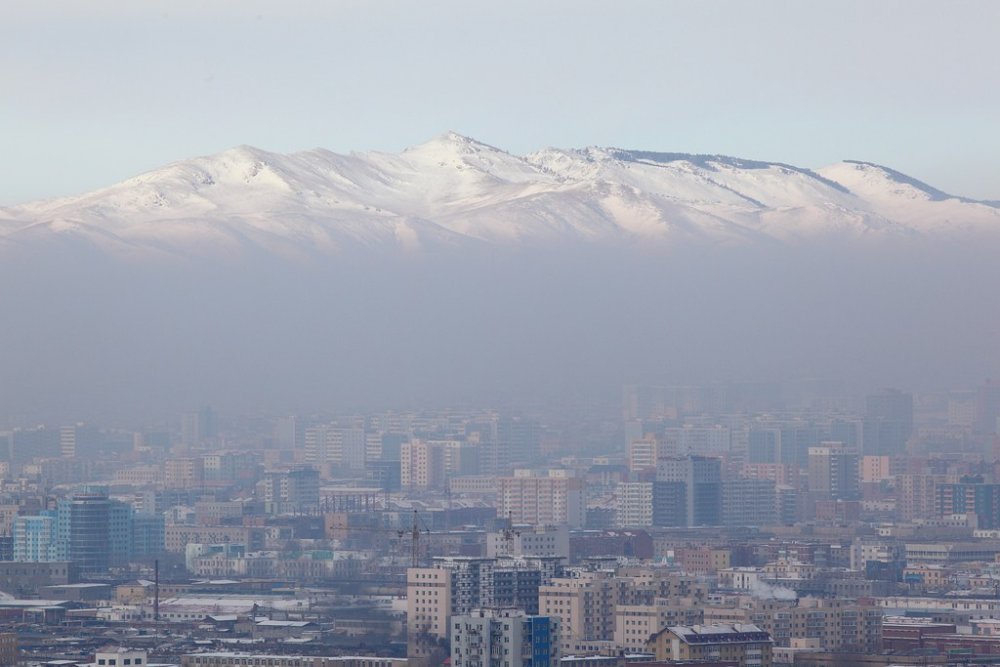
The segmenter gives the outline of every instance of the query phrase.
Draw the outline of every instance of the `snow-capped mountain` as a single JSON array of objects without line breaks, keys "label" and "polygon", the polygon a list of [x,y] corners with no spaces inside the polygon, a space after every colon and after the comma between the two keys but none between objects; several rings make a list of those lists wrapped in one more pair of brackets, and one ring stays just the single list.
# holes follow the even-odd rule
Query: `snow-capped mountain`
[{"label": "snow-capped mountain", "polygon": [[285,155],[243,146],[214,155],[178,162],[88,194],[0,209],[0,250],[50,242],[83,242],[103,252],[126,257],[228,255],[259,251],[290,257],[335,255],[350,247],[419,249],[467,244],[527,245],[553,241],[609,240],[674,245],[681,243],[788,243],[814,238],[865,238],[1000,236],[1000,206],[951,196],[893,170],[869,163],[845,161],[815,171],[789,165],[718,156],[647,152],[609,148],[547,149],[521,157],[451,132],[397,154],[373,152],[342,155],[321,149]]},{"label": "snow-capped mountain", "polygon": [[928,378],[959,383],[1000,373],[995,287],[1000,283],[1000,210],[995,203],[958,199],[877,164],[842,162],[819,170],[719,156],[654,153],[607,148],[547,149],[522,157],[452,133],[395,154],[373,152],[342,155],[319,149],[285,156],[245,146],[169,165],[85,195],[0,209],[0,408],[11,414],[35,415],[42,405],[78,420],[97,413],[179,412],[204,403],[251,410],[323,410],[333,405],[382,407],[548,400],[648,379],[655,384],[700,383],[703,379],[820,378],[878,386],[912,386]]}]

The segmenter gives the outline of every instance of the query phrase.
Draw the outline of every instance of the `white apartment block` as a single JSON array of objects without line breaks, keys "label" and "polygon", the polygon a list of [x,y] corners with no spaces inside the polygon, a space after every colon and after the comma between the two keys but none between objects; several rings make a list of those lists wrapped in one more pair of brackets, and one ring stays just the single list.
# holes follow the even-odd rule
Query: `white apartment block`
[{"label": "white apartment block", "polygon": [[651,526],[653,522],[653,482],[622,482],[616,488],[616,525],[622,528]]},{"label": "white apartment block", "polygon": [[561,475],[561,471],[551,471],[547,476],[523,475],[499,478],[498,514],[513,522],[540,525],[566,524],[572,527],[581,527],[585,520],[585,509],[582,479]]}]

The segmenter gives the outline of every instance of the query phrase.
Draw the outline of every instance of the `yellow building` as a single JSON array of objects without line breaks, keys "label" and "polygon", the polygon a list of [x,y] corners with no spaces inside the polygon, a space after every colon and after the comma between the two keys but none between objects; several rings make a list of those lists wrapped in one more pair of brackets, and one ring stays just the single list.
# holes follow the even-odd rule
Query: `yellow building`
[{"label": "yellow building", "polygon": [[426,657],[434,646],[434,639],[447,640],[449,631],[448,621],[452,614],[452,572],[445,568],[409,568],[407,572],[407,611],[408,657]]},{"label": "yellow building", "polygon": [[723,625],[668,626],[651,637],[646,649],[655,655],[655,661],[680,660],[706,660],[735,662],[741,667],[772,667],[772,641],[770,634],[753,625]]}]

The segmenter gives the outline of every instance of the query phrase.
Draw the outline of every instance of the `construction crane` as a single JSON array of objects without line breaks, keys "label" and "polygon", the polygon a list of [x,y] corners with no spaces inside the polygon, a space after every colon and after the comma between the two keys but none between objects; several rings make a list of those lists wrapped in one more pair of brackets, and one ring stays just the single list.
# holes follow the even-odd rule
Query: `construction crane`
[{"label": "construction crane", "polygon": [[[419,544],[421,532],[419,524],[423,523],[426,534],[430,535],[430,530],[419,516],[417,510],[414,510],[412,516],[412,525],[410,530],[411,550],[411,567],[418,567],[419,561]],[[399,529],[398,534],[401,539],[404,535],[404,531]]]},{"label": "construction crane", "polygon": [[410,544],[410,555],[411,567],[418,567],[420,563],[420,550],[421,536],[431,535],[431,531],[417,510],[413,510],[410,528],[400,528],[396,529],[370,526],[352,526],[346,525],[335,530],[343,530],[347,532],[361,532],[394,535],[400,539],[409,538]]}]

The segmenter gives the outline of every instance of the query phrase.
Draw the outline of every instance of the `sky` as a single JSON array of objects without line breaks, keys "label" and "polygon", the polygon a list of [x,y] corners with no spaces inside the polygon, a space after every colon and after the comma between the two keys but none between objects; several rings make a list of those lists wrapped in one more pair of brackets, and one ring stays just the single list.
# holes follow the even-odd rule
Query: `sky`
[{"label": "sky", "polygon": [[35,0],[29,3],[5,3],[0,12],[0,206],[95,189],[169,162],[245,144],[282,152],[322,147],[337,151],[400,150],[451,129],[518,154],[546,147],[613,146],[651,150],[726,154],[816,168],[846,158],[882,163],[957,195],[1000,200],[1000,39],[1000,3],[991,0],[938,2],[869,0],[824,2],[509,0],[500,1],[186,0]]}]

